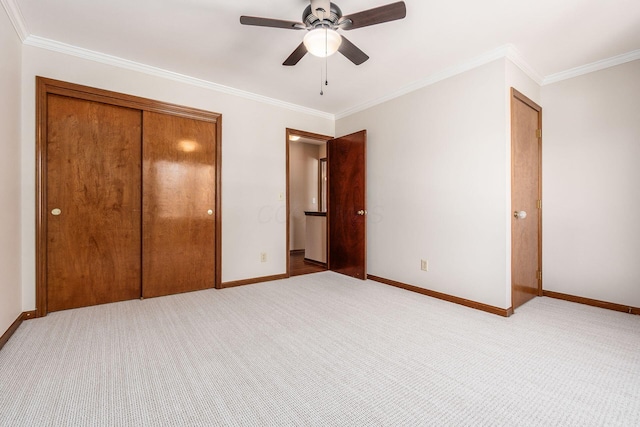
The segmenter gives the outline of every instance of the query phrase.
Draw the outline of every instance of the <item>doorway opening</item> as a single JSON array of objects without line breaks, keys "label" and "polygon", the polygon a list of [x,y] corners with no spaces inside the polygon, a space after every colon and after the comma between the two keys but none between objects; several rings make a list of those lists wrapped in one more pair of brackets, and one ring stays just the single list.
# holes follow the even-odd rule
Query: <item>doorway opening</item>
[{"label": "doorway opening", "polygon": [[327,240],[327,200],[328,195],[327,180],[327,141],[333,137],[292,129],[286,129],[287,199],[287,212],[286,216],[287,236],[287,277],[318,272],[326,270],[328,257]]}]

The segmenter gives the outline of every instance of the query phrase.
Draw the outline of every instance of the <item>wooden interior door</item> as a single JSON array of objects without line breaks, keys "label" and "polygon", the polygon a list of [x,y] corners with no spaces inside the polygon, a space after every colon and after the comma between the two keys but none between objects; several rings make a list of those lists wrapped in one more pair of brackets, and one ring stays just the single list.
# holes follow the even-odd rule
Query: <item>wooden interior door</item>
[{"label": "wooden interior door", "polygon": [[142,293],[144,297],[152,297],[215,287],[215,253],[216,147],[217,123],[154,112],[144,111],[143,149],[143,217],[142,222],[143,244],[143,268]]},{"label": "wooden interior door", "polygon": [[512,187],[512,304],[514,310],[536,296],[542,295],[541,258],[541,108],[531,100],[512,88],[511,112],[512,143],[511,147],[512,163],[511,181]]},{"label": "wooden interior door", "polygon": [[328,185],[328,245],[329,249],[328,266],[330,270],[361,279],[366,280],[366,130],[327,141]]},{"label": "wooden interior door", "polygon": [[140,169],[141,111],[90,101],[49,94],[47,98],[46,167],[47,181],[46,274],[47,308],[52,311],[138,298],[140,294]]}]

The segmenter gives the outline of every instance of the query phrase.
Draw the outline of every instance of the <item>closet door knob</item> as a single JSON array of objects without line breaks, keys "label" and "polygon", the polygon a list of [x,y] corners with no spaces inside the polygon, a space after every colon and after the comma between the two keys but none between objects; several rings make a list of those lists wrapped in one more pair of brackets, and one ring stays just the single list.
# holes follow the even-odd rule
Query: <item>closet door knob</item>
[{"label": "closet door knob", "polygon": [[213,210],[209,209],[207,212],[207,214],[211,216],[212,214],[213,216]]},{"label": "closet door knob", "polygon": [[61,209],[57,208],[53,208],[55,209],[52,209],[51,214],[55,216],[57,216],[61,214]]},{"label": "closet door knob", "polygon": [[524,211],[514,211],[514,217],[518,219],[524,219],[527,217],[527,213]]}]

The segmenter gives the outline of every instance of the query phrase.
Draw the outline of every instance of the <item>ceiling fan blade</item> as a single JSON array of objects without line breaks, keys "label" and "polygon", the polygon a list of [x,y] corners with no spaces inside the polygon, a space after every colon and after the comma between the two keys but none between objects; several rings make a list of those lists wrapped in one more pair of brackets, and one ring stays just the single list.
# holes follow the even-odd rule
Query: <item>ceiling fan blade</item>
[{"label": "ceiling fan blade", "polygon": [[300,43],[300,44],[293,52],[284,62],[283,65],[286,66],[293,66],[297,64],[305,55],[307,52],[307,50],[304,44],[305,43]]},{"label": "ceiling fan blade", "polygon": [[348,59],[356,65],[360,65],[369,59],[369,56],[367,55],[361,50],[351,42],[342,35],[342,41],[338,50],[342,54]]},{"label": "ceiling fan blade", "polygon": [[[345,30],[349,30],[373,25],[391,21],[405,18],[406,14],[406,4],[402,1],[394,3],[345,16],[340,20],[346,24],[340,27]],[[346,22],[348,20],[352,21],[350,25]]]},{"label": "ceiling fan blade", "polygon": [[240,16],[240,23],[244,25],[250,25],[255,26],[268,27],[299,30],[305,28],[304,24],[297,22],[258,17],[246,16]]}]

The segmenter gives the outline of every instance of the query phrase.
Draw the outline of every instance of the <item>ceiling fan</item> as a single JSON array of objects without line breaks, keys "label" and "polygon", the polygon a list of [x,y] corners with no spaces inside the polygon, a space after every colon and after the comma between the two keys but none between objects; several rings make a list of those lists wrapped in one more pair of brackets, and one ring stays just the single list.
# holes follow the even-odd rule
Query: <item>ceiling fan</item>
[{"label": "ceiling fan", "polygon": [[306,7],[302,15],[302,22],[291,21],[249,16],[240,16],[240,24],[258,26],[308,31],[303,41],[284,62],[284,66],[295,66],[304,56],[308,52],[316,56],[326,57],[338,51],[356,65],[364,63],[369,57],[345,37],[338,34],[336,30],[350,30],[395,20],[402,19],[406,16],[406,8],[405,3],[401,1],[345,16],[337,5],[327,0],[310,0],[310,5]]}]

